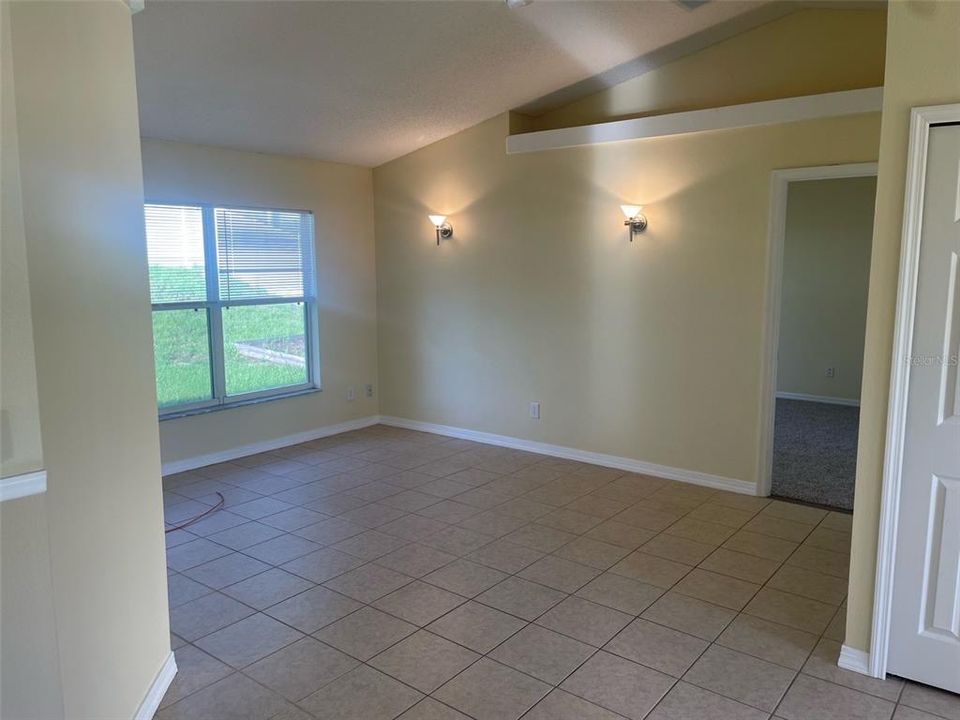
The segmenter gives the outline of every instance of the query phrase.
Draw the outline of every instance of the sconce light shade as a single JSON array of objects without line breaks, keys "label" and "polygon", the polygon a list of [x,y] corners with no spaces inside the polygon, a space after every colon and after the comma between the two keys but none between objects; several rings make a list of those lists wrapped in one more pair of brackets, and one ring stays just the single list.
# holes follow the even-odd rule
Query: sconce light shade
[{"label": "sconce light shade", "polygon": [[626,219],[623,224],[629,227],[629,239],[632,243],[634,235],[642,233],[646,228],[648,223],[646,217],[641,212],[643,206],[631,205],[621,205],[621,209]]},{"label": "sconce light shade", "polygon": [[446,219],[447,215],[431,214],[427,216],[436,229],[436,235],[437,245],[439,246],[441,239],[450,239],[453,235],[453,229],[451,224]]}]

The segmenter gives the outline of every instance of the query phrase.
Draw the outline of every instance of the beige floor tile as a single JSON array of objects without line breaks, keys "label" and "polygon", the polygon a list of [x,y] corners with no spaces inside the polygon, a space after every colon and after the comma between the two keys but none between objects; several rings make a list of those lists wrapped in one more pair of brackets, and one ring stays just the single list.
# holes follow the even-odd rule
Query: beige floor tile
[{"label": "beige floor tile", "polygon": [[755,513],[761,510],[771,502],[769,498],[722,491],[718,491],[709,498],[710,503]]},{"label": "beige floor tile", "polygon": [[397,720],[471,720],[468,716],[464,715],[450,707],[428,697],[422,700],[411,708],[399,716]]},{"label": "beige floor tile", "polygon": [[372,603],[375,607],[418,626],[424,626],[465,602],[466,598],[420,581],[415,581]]},{"label": "beige floor tile", "polygon": [[804,545],[799,548],[787,559],[786,564],[834,576],[846,580],[849,574],[849,559],[848,555],[833,552]]},{"label": "beige floor tile", "polygon": [[489,653],[491,658],[511,667],[554,685],[558,684],[595,652],[594,647],[536,625],[529,625]]},{"label": "beige floor tile", "polygon": [[411,582],[412,578],[374,564],[368,564],[340,575],[324,583],[328,588],[365,603],[370,603],[383,596]]},{"label": "beige floor tile", "polygon": [[737,529],[724,524],[694,518],[688,515],[675,523],[665,530],[664,534],[685,538],[709,545],[718,546],[735,533]]},{"label": "beige floor tile", "polygon": [[186,603],[213,592],[212,589],[185,576],[178,573],[169,574],[167,579],[168,599],[169,608],[173,608]]},{"label": "beige floor tile", "polygon": [[619,546],[585,537],[579,537],[554,552],[555,556],[602,570],[606,570],[627,555],[629,551]]},{"label": "beige floor tile", "polygon": [[826,638],[841,642],[845,641],[846,615],[846,606],[841,606],[833,617],[823,634]]},{"label": "beige floor tile", "polygon": [[943,720],[941,716],[938,716],[903,705],[898,705],[893,716],[893,720]]},{"label": "beige floor tile", "polygon": [[821,522],[819,527],[848,533],[852,532],[852,523],[853,515],[850,513],[831,511],[827,515]]},{"label": "beige floor tile", "polygon": [[730,610],[701,600],[681,595],[672,591],[667,593],[650,606],[640,617],[673,628],[708,641],[713,641],[724,629],[737,613]]},{"label": "beige floor tile", "polygon": [[781,567],[767,583],[768,587],[814,599],[830,604],[839,606],[846,596],[848,583],[846,579],[824,574],[787,564]]},{"label": "beige floor tile", "polygon": [[362,604],[357,601],[323,587],[315,587],[268,608],[265,613],[305,633],[313,633],[331,623],[361,608]]},{"label": "beige floor tile", "polygon": [[751,615],[742,614],[737,616],[716,640],[717,644],[796,670],[802,667],[817,642],[817,635],[768,621]]},{"label": "beige floor tile", "polygon": [[626,627],[603,647],[606,651],[678,678],[684,674],[710,644],[705,640],[638,618]]},{"label": "beige floor tile", "polygon": [[599,576],[577,591],[577,595],[593,602],[633,615],[638,615],[664,593],[663,589],[623,576],[608,571]]},{"label": "beige floor tile", "polygon": [[504,579],[508,574],[464,559],[460,559],[424,577],[424,581],[463,596],[468,597],[473,597]]},{"label": "beige floor tile", "polygon": [[523,627],[526,622],[495,609],[471,601],[459,607],[427,626],[427,630],[483,654],[487,653]]},{"label": "beige floor tile", "polygon": [[406,539],[380,532],[376,530],[367,530],[367,531],[341,541],[331,546],[332,549],[369,561],[379,558],[405,546],[409,543]]},{"label": "beige floor tile", "polygon": [[841,647],[841,643],[827,639],[822,639],[819,643],[803,668],[802,672],[815,677],[895,702],[899,697],[904,684],[902,680],[891,676],[883,680],[842,669],[837,664]]},{"label": "beige floor tile", "polygon": [[787,720],[890,720],[894,709],[893,703],[870,695],[801,674],[796,679],[777,710],[777,716]]},{"label": "beige floor tile", "polygon": [[551,689],[549,685],[494,661],[484,658],[444,685],[434,694],[437,699],[460,710],[478,720],[516,720],[541,699]]},{"label": "beige floor tile", "polygon": [[717,645],[712,645],[683,677],[685,681],[767,712],[773,712],[797,673],[793,670]]},{"label": "beige floor tile", "polygon": [[411,544],[382,557],[377,560],[377,564],[411,577],[421,577],[442,567],[457,559],[456,556],[425,545],[411,542]]},{"label": "beige floor tile", "polygon": [[417,515],[442,522],[447,523],[458,523],[468,519],[481,512],[479,508],[453,500],[442,500],[431,505],[416,511]]},{"label": "beige floor tile", "polygon": [[254,610],[243,604],[220,593],[211,593],[174,608],[170,612],[171,631],[188,641],[192,641],[240,620],[254,613]]},{"label": "beige floor tile", "polygon": [[602,541],[632,551],[651,539],[657,534],[653,531],[612,520],[608,520],[593,528],[584,536],[589,538]]},{"label": "beige floor tile", "polygon": [[566,593],[573,593],[602,572],[595,568],[560,558],[553,555],[549,555],[528,566],[519,575],[524,578],[548,586]]},{"label": "beige floor tile", "polygon": [[653,712],[647,716],[647,720],[766,720],[769,715],[765,712],[696,686],[680,681],[664,698]]},{"label": "beige floor tile", "polygon": [[459,526],[494,536],[500,538],[526,525],[528,521],[525,519],[499,512],[495,509],[483,512],[459,523]]},{"label": "beige floor tile", "polygon": [[498,512],[524,519],[528,521],[532,521],[554,511],[555,507],[553,506],[535,502],[526,498],[518,497],[511,499],[497,507]]},{"label": "beige floor tile", "polygon": [[390,720],[418,702],[424,695],[376,670],[366,666],[359,666],[301,701],[302,707],[320,720]]},{"label": "beige floor tile", "polygon": [[476,601],[524,619],[532,621],[565,598],[567,594],[548,587],[516,577],[509,577],[476,597]]},{"label": "beige floor tile", "polygon": [[359,534],[365,531],[365,527],[339,517],[331,518],[296,530],[295,534],[322,545],[329,545]]},{"label": "beige floor tile", "polygon": [[240,581],[269,569],[272,566],[240,553],[233,553],[187,570],[182,574],[196,581],[215,589],[220,589]]},{"label": "beige floor tile", "polygon": [[685,538],[662,533],[641,546],[640,550],[645,553],[688,565],[696,565],[700,563],[716,549],[716,545],[699,542]]},{"label": "beige floor tile", "polygon": [[684,512],[666,512],[645,507],[633,506],[614,516],[612,520],[625,524],[660,533],[683,516]]},{"label": "beige floor tile", "polygon": [[850,553],[851,533],[848,531],[839,531],[827,528],[822,525],[816,528],[807,538],[804,542],[804,544],[823,549],[846,554]]},{"label": "beige floor tile", "polygon": [[594,646],[601,647],[613,637],[632,620],[632,616],[572,595],[557,605],[538,619],[537,624]]},{"label": "beige floor tile", "polygon": [[826,628],[835,613],[835,607],[819,601],[767,588],[762,588],[744,610],[745,613],[784,625],[820,635]]},{"label": "beige floor tile", "polygon": [[691,570],[692,566],[647,554],[641,551],[632,553],[611,568],[610,572],[624,576],[665,589],[670,588]]},{"label": "beige floor tile", "polygon": [[744,530],[740,530],[723,544],[723,548],[780,562],[785,561],[798,547],[798,543]]},{"label": "beige floor tile", "polygon": [[328,548],[324,548],[283,564],[282,569],[317,583],[321,583],[361,566],[364,561],[359,558]]},{"label": "beige floor tile", "polygon": [[622,658],[600,651],[563,682],[562,689],[632,720],[643,719],[668,691],[675,681],[672,677]]},{"label": "beige floor tile", "polygon": [[417,631],[418,627],[370,607],[365,607],[315,632],[314,637],[360,660],[365,661],[406,637]]},{"label": "beige floor tile", "polygon": [[161,709],[229,675],[234,671],[231,667],[193,646],[188,645],[176,651],[176,659],[178,672],[163,698],[160,704]]},{"label": "beige floor tile", "polygon": [[579,498],[566,506],[569,509],[606,519],[611,517],[622,511],[628,507],[628,503],[614,499],[595,494],[589,494]]},{"label": "beige floor tile", "polygon": [[209,654],[235,668],[243,668],[303,637],[302,633],[262,613],[258,613],[197,640],[195,644]]},{"label": "beige floor tile", "polygon": [[739,529],[755,515],[755,511],[738,509],[715,503],[711,501],[694,509],[687,517],[698,520],[724,525],[731,528]]},{"label": "beige floor tile", "polygon": [[743,530],[794,542],[800,543],[810,534],[815,526],[807,524],[795,522],[782,518],[761,513],[744,525]]},{"label": "beige floor tile", "polygon": [[827,511],[795,503],[791,503],[778,500],[774,500],[767,505],[761,512],[763,514],[811,525],[816,525],[828,515]]},{"label": "beige floor tile", "polygon": [[253,680],[238,673],[235,673],[161,710],[157,720],[196,720],[200,718],[207,720],[268,720],[284,709],[286,702],[281,696],[260,685]]},{"label": "beige floor tile", "polygon": [[501,539],[490,543],[478,549],[466,556],[468,560],[511,574],[516,573],[543,557],[543,553],[538,550]]},{"label": "beige floor tile", "polygon": [[504,539],[510,542],[538,550],[544,553],[549,553],[577,538],[575,534],[538,524],[529,524],[505,536]]},{"label": "beige floor tile", "polygon": [[716,550],[701,563],[700,568],[732,577],[752,583],[763,584],[773,575],[780,565],[779,561],[764,558],[731,550],[721,547]]},{"label": "beige floor tile", "polygon": [[410,514],[398,519],[377,528],[379,532],[412,541],[419,541],[447,527],[446,523],[439,520],[419,515]]},{"label": "beige floor tile", "polygon": [[576,696],[559,689],[552,691],[524,716],[524,720],[622,720],[622,716],[618,715]]},{"label": "beige floor tile", "polygon": [[480,658],[478,654],[431,633],[421,630],[380,653],[370,660],[369,664],[383,672],[427,694],[431,693],[455,675]]},{"label": "beige floor tile", "polygon": [[253,521],[210,535],[207,539],[235,550],[242,550],[246,548],[282,535],[284,531],[254,521]]},{"label": "beige floor tile", "polygon": [[277,652],[245,668],[244,673],[290,700],[296,702],[326,685],[358,665],[358,661],[343,653],[308,636],[299,640]]},{"label": "beige floor tile", "polygon": [[[338,517],[371,529],[379,527],[406,515],[408,511],[401,509],[395,505],[385,502],[388,498],[384,498],[384,502],[373,502],[341,513]],[[436,497],[424,495],[433,502],[437,501]]]},{"label": "beige floor tile", "polygon": [[673,587],[673,591],[735,610],[741,610],[760,589],[760,585],[698,568],[695,568]]},{"label": "beige floor tile", "polygon": [[271,565],[278,565],[308,554],[321,548],[321,546],[297,535],[289,534],[283,534],[266,541],[244,549],[243,553]]},{"label": "beige floor tile", "polygon": [[546,515],[536,520],[540,524],[576,534],[585,533],[602,522],[603,518],[570,509],[563,508]]},{"label": "beige floor tile", "polygon": [[940,716],[949,720],[960,720],[960,695],[950,693],[945,691],[911,682],[906,682],[900,700],[901,704]]},{"label": "beige floor tile", "polygon": [[223,593],[258,610],[264,609],[313,587],[313,583],[302,578],[277,568],[271,569],[223,589]]},{"label": "beige floor tile", "polygon": [[463,556],[493,541],[494,537],[455,526],[450,526],[424,537],[419,541],[423,544],[457,556]]}]

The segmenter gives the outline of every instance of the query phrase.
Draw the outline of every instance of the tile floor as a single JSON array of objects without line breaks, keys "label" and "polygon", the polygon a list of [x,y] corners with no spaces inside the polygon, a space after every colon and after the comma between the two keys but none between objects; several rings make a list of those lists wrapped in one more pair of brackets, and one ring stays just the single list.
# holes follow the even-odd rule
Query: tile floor
[{"label": "tile floor", "polygon": [[850,516],[422,433],[378,426],[164,478],[166,521],[176,524],[210,507],[222,492],[227,508],[167,537],[172,638],[180,671],[157,712],[161,720],[387,720],[474,720],[755,719],[960,720],[960,697],[891,678],[882,682],[838,669],[835,663],[843,636]]}]

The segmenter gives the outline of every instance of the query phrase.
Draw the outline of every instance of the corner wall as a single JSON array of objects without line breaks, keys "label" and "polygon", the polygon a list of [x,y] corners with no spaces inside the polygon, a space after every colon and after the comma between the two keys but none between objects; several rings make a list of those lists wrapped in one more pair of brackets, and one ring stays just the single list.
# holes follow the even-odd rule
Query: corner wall
[{"label": "corner wall", "polygon": [[[142,143],[145,195],[150,202],[216,203],[313,211],[314,215],[319,321],[320,368],[323,390],[315,393],[182,418],[160,422],[161,453],[164,464],[227,451],[378,414],[375,257],[373,231],[372,171],[366,168],[285,156],[245,152],[204,146],[144,139]],[[375,398],[365,398],[363,385],[374,384]],[[356,399],[349,403],[345,397],[348,385],[356,389]]]},{"label": "corner wall", "polygon": [[846,644],[856,649],[869,650],[870,642],[886,429],[896,296],[898,283],[910,113],[912,107],[960,102],[960,3],[910,0],[889,3],[885,86],[876,207],[867,316],[867,324],[849,589]]},{"label": "corner wall", "polygon": [[[18,545],[39,548],[35,533],[48,535],[53,605],[63,710],[53,715],[59,697],[46,698],[34,684],[15,688],[14,713],[4,697],[4,717],[133,718],[170,651],[167,606],[158,433],[154,394],[139,136],[130,8],[119,0],[105,2],[14,2],[10,8],[23,212],[35,348],[40,423],[48,487],[46,495],[24,499],[44,504],[48,528],[32,523],[21,500],[4,505],[4,533],[16,532]],[[33,612],[16,616],[4,605],[4,630],[13,627],[24,644],[50,630]],[[43,668],[42,682],[52,685],[57,668]],[[18,581],[4,562],[3,583]]]}]

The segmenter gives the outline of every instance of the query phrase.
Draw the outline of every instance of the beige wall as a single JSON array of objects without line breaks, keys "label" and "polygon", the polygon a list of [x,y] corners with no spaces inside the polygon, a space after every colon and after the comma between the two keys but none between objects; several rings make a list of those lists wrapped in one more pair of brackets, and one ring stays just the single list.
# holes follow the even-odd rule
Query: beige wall
[{"label": "beige wall", "polygon": [[910,109],[919,106],[960,102],[960,2],[890,2],[885,85],[875,223],[871,265],[854,516],[846,642],[854,648],[869,649],[887,409],[891,364],[891,352],[900,252]]},{"label": "beige wall", "polygon": [[[132,718],[169,652],[158,432],[154,401],[139,136],[130,11],[122,1],[108,2],[25,2],[12,5],[11,19],[22,198],[33,322],[40,417],[48,490],[45,496],[3,507],[4,533],[11,527],[23,552],[42,556],[43,524],[31,524],[29,514],[41,500],[45,505],[64,716],[71,718]],[[4,643],[25,646],[48,628],[33,626],[39,617],[20,603],[11,610],[4,605]],[[31,707],[26,717],[52,718],[59,698],[29,697],[39,686],[14,687],[13,708]],[[3,566],[3,585],[20,582],[21,565]]]},{"label": "beige wall", "polygon": [[[511,156],[503,151],[508,122],[504,115],[375,169],[381,385],[381,409],[384,414],[526,438],[754,482],[759,449],[759,401],[770,172],[776,168],[876,160],[879,116],[861,116]],[[635,243],[628,242],[618,205],[627,201],[644,204],[651,226]],[[455,229],[454,239],[436,248],[427,212],[447,213]],[[527,403],[542,402],[542,420],[529,420]]]},{"label": "beige wall", "polygon": [[2,177],[0,188],[0,477],[15,475],[43,468],[32,326],[21,198],[12,53],[9,32],[9,6],[3,3],[0,24],[2,32],[2,93],[0,127],[0,170]]},{"label": "beige wall", "polygon": [[[876,186],[876,177],[865,177],[793,182],[789,184],[784,251],[777,386],[779,392],[858,400],[861,386],[868,282]],[[835,368],[835,377],[826,377],[826,367]]]},{"label": "beige wall", "polygon": [[[50,720],[64,716],[53,603],[45,497],[40,495],[0,503],[0,717],[22,720]],[[0,476],[14,475],[42,468],[39,413],[19,174],[19,159],[8,3],[0,4],[0,175],[0,372]]]},{"label": "beige wall", "polygon": [[[377,396],[365,398],[363,384],[378,384],[376,340],[376,291],[373,228],[372,172],[368,169],[340,164],[151,140],[143,140],[144,183],[147,199],[154,201],[218,203],[309,210],[314,213],[316,248],[322,392],[185,418],[163,421],[160,425],[163,463],[168,463],[232,449],[379,413]],[[348,403],[345,390],[351,385],[356,389],[356,399]]]},{"label": "beige wall", "polygon": [[709,47],[702,51],[528,121],[522,131],[570,126],[638,116],[655,112],[673,112],[883,85],[885,26],[885,7],[874,10],[838,10],[812,9],[800,11]]}]

